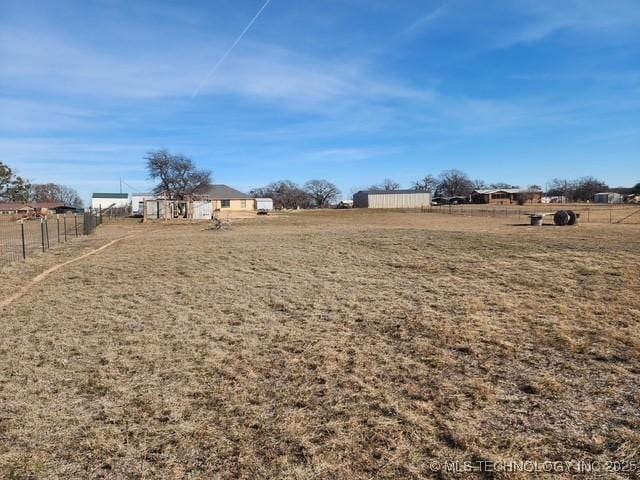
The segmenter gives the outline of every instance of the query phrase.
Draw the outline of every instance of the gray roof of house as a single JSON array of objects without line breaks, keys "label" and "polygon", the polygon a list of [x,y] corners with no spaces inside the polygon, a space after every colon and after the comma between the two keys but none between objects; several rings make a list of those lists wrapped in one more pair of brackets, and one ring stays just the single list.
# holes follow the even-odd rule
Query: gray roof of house
[{"label": "gray roof of house", "polygon": [[241,199],[248,199],[253,198],[248,195],[235,189],[223,184],[214,184],[199,190],[197,193],[201,195],[205,195],[209,196],[212,200]]}]

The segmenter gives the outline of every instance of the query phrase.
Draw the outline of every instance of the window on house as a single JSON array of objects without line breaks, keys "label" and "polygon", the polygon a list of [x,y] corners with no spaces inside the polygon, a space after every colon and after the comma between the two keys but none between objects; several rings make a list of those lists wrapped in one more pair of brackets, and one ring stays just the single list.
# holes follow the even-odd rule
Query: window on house
[{"label": "window on house", "polygon": [[230,208],[230,200],[221,200],[221,208]]},{"label": "window on house", "polygon": [[242,199],[244,200],[241,200],[241,208],[246,208],[246,200]]}]

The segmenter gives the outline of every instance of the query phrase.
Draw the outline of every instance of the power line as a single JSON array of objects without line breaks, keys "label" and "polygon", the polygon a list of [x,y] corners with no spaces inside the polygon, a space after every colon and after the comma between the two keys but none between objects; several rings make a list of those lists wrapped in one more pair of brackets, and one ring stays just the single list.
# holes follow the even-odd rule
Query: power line
[{"label": "power line", "polygon": [[191,98],[195,98],[208,81],[218,68],[237,45],[241,41],[243,37],[251,27],[271,1],[272,0],[266,0],[265,2],[241,33],[235,40],[231,46],[222,56],[205,77],[201,83],[194,91]]}]

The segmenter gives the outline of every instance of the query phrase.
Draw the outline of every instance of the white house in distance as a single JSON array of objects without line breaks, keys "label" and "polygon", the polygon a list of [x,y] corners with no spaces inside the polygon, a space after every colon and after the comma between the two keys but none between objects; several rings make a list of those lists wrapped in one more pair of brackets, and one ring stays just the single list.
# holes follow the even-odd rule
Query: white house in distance
[{"label": "white house in distance", "polygon": [[108,208],[124,208],[129,206],[128,193],[93,193],[92,195],[91,208],[99,210],[100,209],[104,210]]}]

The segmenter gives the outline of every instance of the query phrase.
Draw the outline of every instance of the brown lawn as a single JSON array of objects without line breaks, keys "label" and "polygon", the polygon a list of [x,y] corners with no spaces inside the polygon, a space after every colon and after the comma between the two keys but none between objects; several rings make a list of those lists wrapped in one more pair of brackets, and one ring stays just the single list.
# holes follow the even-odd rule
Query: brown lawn
[{"label": "brown lawn", "polygon": [[[44,270],[130,232],[132,236],[92,256],[55,271],[0,313],[0,478],[281,478],[294,479],[459,478],[472,475],[432,470],[434,461],[638,461],[640,454],[640,225],[587,225],[576,227],[530,227],[513,225],[514,219],[470,218],[432,214],[353,211],[321,211],[238,220],[229,231],[204,230],[204,225],[106,224],[90,239],[65,246],[0,271],[5,297]],[[604,478],[638,478],[638,472],[606,472]],[[485,477],[529,478],[533,475],[497,472]]]}]

